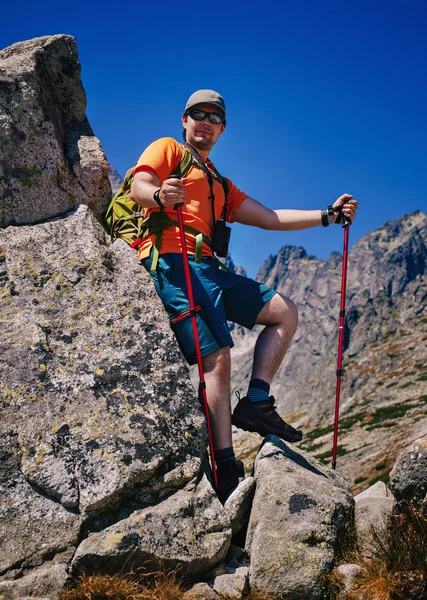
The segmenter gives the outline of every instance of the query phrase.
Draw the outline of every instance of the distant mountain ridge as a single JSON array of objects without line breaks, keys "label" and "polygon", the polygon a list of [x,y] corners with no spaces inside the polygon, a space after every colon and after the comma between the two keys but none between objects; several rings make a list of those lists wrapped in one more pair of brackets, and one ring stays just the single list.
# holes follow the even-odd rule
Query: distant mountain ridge
[{"label": "distant mountain ridge", "polygon": [[[426,399],[427,391],[427,216],[419,210],[386,223],[381,228],[366,235],[355,244],[349,254],[347,291],[344,365],[345,371],[342,383],[341,408],[343,419],[350,414],[354,427],[347,429],[346,434],[357,431],[358,438],[381,449],[383,441],[394,439],[391,425],[384,417],[384,430],[375,429],[375,443],[370,441],[369,427],[377,410],[383,406],[384,415],[395,414],[394,423],[405,428],[404,435],[396,429],[396,441],[393,447],[393,456],[416,431],[427,431]],[[334,251],[326,262],[310,255],[301,247],[285,246],[274,256],[268,257],[256,278],[294,300],[299,310],[299,326],[289,352],[281,366],[272,386],[281,413],[308,432],[328,430],[333,422],[342,262],[340,253]],[[232,350],[232,388],[245,392],[249,378],[256,332],[243,332],[240,328],[231,332],[236,345]],[[315,439],[320,451],[323,443],[330,444],[330,430],[324,438],[312,434],[304,442],[309,450]],[[353,481],[359,477],[348,450],[348,456],[341,459],[341,467],[347,463]],[[357,455],[359,463],[364,453],[360,449]],[[403,402],[410,402],[402,408],[395,408]]]},{"label": "distant mountain ridge", "polygon": [[123,178],[117,171],[114,167],[110,165],[110,168],[109,179],[111,186],[113,195],[115,193],[116,193],[121,186],[123,182]]}]

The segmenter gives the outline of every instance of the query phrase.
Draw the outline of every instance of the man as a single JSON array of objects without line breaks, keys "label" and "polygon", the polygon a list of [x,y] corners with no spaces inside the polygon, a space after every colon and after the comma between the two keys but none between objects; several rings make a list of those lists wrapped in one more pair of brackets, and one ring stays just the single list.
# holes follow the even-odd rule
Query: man
[{"label": "man", "polygon": [[[216,492],[223,503],[244,475],[243,464],[235,458],[232,443],[231,424],[248,431],[255,431],[263,435],[273,433],[288,441],[300,441],[302,434],[282,420],[274,406],[275,399],[269,395],[270,385],[288,348],[297,326],[297,309],[291,300],[271,289],[250,279],[223,271],[208,245],[203,242],[201,263],[195,263],[196,243],[194,232],[185,231],[186,243],[190,259],[195,304],[201,307],[197,317],[219,485]],[[322,225],[326,226],[345,216],[354,219],[358,204],[349,193],[343,195],[327,210],[271,210],[242,192],[227,178],[227,194],[213,165],[208,159],[209,153],[226,128],[226,109],[224,99],[213,90],[199,90],[190,96],[182,116],[185,140],[202,165],[194,164],[182,180],[169,177],[183,158],[184,151],[180,144],[171,138],[163,138],[148,146],[138,161],[131,190],[131,198],[150,212],[163,211],[176,221],[175,205],[182,202],[184,223],[211,240],[215,223],[226,215],[226,220],[273,230],[298,230]],[[158,259],[154,260],[154,244],[158,247],[155,234],[148,236],[139,248],[139,258],[150,273],[171,320],[181,348],[190,365],[195,363],[195,348],[190,317],[178,319],[189,310],[183,269],[182,252],[178,228],[168,225],[162,232]],[[230,400],[230,349],[233,345],[226,320],[237,322],[250,329],[256,324],[265,325],[255,345],[252,375],[246,398],[240,398],[232,416]]]}]

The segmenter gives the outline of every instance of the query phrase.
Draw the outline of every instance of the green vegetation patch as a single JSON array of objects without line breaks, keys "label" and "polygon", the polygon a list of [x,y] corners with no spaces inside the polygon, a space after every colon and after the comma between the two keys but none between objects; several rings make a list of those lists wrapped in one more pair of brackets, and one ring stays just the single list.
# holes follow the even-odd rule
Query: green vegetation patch
[{"label": "green vegetation patch", "polygon": [[390,337],[396,334],[396,330],[392,330],[388,332],[384,335],[383,340],[385,341]]},{"label": "green vegetation patch", "polygon": [[387,464],[384,462],[382,462],[375,466],[375,470],[378,471],[382,471],[387,468]]},{"label": "green vegetation patch", "polygon": [[354,482],[356,484],[362,483],[363,482],[367,480],[367,477],[362,476],[357,478],[356,478]]},{"label": "green vegetation patch", "polygon": [[393,387],[397,385],[398,385],[398,383],[400,382],[397,381],[393,382],[387,385],[386,387],[389,388]]},{"label": "green vegetation patch", "polygon": [[334,428],[334,424],[332,424],[328,426],[323,428],[317,428],[305,434],[305,438],[311,440],[315,439],[324,435],[328,434],[332,432]]},{"label": "green vegetation patch", "polygon": [[[333,454],[333,449],[323,452],[313,456],[318,460],[326,460],[332,458]],[[337,446],[337,456],[343,456],[347,454],[349,452],[345,447],[341,446]]]},{"label": "green vegetation patch", "polygon": [[403,404],[396,404],[388,406],[380,407],[373,413],[370,425],[377,423],[381,423],[386,420],[394,419],[395,420],[399,419],[405,415],[408,410],[411,410],[412,406],[407,405]]},{"label": "green vegetation patch", "polygon": [[378,476],[374,478],[369,481],[369,486],[371,486],[380,481],[386,483],[384,484],[388,484],[389,482],[389,473],[385,473],[383,474]]},{"label": "green vegetation patch", "polygon": [[351,416],[341,420],[339,424],[339,429],[342,430],[349,429],[353,427],[356,423],[364,421],[367,415],[366,413],[359,413],[359,414]]},{"label": "green vegetation patch", "polygon": [[305,451],[312,453],[314,452],[323,446],[325,444],[322,442],[315,444],[299,444],[299,448],[300,448]]},{"label": "green vegetation patch", "polygon": [[370,432],[376,429],[382,429],[391,428],[399,425],[394,422],[390,421],[389,422],[381,423],[376,423],[372,425],[366,427],[366,431]]}]

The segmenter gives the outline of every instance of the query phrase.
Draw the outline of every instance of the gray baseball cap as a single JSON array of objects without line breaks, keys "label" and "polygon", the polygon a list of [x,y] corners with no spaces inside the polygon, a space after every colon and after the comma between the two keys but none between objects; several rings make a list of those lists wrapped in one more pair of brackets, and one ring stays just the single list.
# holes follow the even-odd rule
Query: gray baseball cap
[{"label": "gray baseball cap", "polygon": [[224,100],[222,96],[216,92],[212,90],[205,89],[203,90],[199,90],[193,93],[188,100],[184,112],[196,105],[204,103],[209,103],[214,105],[218,107],[226,115],[226,109]]}]

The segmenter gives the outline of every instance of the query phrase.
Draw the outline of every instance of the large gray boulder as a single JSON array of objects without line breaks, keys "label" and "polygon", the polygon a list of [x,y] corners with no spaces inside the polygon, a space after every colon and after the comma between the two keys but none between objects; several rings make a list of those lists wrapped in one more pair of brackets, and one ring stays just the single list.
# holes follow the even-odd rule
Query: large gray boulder
[{"label": "large gray boulder", "polygon": [[396,498],[400,502],[404,504],[413,504],[417,506],[422,506],[427,512],[427,434],[416,440],[408,447],[400,453],[390,474],[390,487]]},{"label": "large gray boulder", "polygon": [[355,496],[355,523],[359,550],[362,556],[367,559],[372,559],[375,555],[376,550],[375,545],[375,534],[381,535],[387,528],[396,503],[394,496],[383,482],[377,482],[377,483]]},{"label": "large gray boulder", "polygon": [[54,35],[14,44],[0,52],[0,138],[1,142],[0,179],[0,228],[13,224],[30,224],[39,222],[67,212],[81,203],[89,205],[97,215],[101,214],[111,195],[111,187],[108,179],[109,167],[99,141],[94,135],[86,116],[86,96],[80,77],[81,70],[76,43],[73,37],[66,35]]},{"label": "large gray boulder", "polygon": [[344,478],[334,471],[329,470],[306,453],[274,436],[267,436],[255,461],[256,490],[247,534],[246,549],[250,554],[250,589],[284,597],[288,600],[298,600],[305,598],[312,600],[321,600],[324,592],[324,576],[332,569],[336,547],[344,533],[352,511],[353,501]]},{"label": "large gray boulder", "polygon": [[0,509],[0,576],[9,579],[24,576],[44,561],[80,544],[90,531],[100,531],[144,507],[158,503],[199,476],[207,440],[205,421],[165,313],[147,273],[138,263],[134,252],[122,240],[111,245],[90,209],[82,206],[67,218],[33,226],[10,227],[0,232],[1,298],[0,354],[2,363],[0,393],[1,504]]}]

